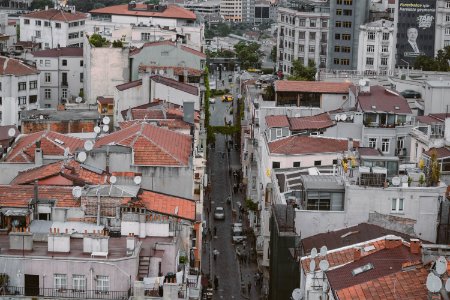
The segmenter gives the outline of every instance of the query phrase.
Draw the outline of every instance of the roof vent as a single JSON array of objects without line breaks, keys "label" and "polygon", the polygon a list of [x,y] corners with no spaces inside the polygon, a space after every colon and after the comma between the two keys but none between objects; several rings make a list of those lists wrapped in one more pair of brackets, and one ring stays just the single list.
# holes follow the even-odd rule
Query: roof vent
[{"label": "roof vent", "polygon": [[368,271],[373,269],[374,267],[372,263],[367,263],[369,264],[364,265],[353,270],[352,271],[352,275],[355,276]]},{"label": "roof vent", "polygon": [[54,141],[59,144],[62,145],[64,144],[64,142],[56,138],[55,137]]}]

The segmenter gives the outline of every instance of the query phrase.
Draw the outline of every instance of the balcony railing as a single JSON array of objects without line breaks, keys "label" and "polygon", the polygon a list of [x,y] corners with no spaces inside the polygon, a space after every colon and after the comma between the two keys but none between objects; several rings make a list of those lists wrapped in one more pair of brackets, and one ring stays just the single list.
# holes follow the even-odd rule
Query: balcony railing
[{"label": "balcony railing", "polygon": [[3,296],[7,295],[24,296],[32,296],[52,298],[60,299],[63,298],[86,299],[97,299],[120,300],[124,300],[128,299],[131,295],[131,291],[111,291],[89,290],[64,289],[46,288],[32,288],[34,287],[27,288],[21,287],[8,286],[0,288],[0,295]]}]

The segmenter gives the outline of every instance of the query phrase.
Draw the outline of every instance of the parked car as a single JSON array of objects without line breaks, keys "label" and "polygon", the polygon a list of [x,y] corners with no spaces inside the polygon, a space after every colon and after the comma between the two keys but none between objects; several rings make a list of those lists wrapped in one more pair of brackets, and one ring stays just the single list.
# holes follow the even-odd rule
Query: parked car
[{"label": "parked car", "polygon": [[223,207],[219,206],[214,209],[214,219],[219,220],[224,220],[225,218],[225,212]]},{"label": "parked car", "polygon": [[223,95],[222,98],[222,102],[232,102],[233,100],[233,96],[229,94],[225,94],[227,95]]},{"label": "parked car", "polygon": [[233,239],[233,243],[237,244],[242,242],[246,240],[248,238],[245,236],[233,236],[232,239]]}]

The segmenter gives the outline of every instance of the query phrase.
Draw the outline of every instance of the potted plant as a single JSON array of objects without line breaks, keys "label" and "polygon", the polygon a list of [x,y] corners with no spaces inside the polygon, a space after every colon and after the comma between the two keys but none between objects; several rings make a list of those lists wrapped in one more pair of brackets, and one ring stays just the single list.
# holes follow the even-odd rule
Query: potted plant
[{"label": "potted plant", "polygon": [[421,174],[419,178],[419,182],[420,186],[424,186],[423,185],[425,182],[425,178],[424,174]]}]

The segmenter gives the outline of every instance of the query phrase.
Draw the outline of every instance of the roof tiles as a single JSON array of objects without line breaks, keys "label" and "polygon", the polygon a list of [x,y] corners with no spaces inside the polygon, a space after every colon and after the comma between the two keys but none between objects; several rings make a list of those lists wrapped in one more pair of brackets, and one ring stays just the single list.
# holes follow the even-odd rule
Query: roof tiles
[{"label": "roof tiles", "polygon": [[31,53],[34,57],[60,57],[64,56],[71,57],[83,57],[83,48],[77,47],[64,47],[60,48],[48,49],[45,50],[35,51]]},{"label": "roof tiles", "polygon": [[[130,52],[130,56],[132,56],[138,54],[143,48],[160,46],[165,45],[167,46],[178,47],[179,44],[173,41],[169,40],[165,40],[163,41],[147,42],[140,48],[138,48]],[[180,45],[180,48],[180,49],[184,51],[195,55],[199,57],[204,59],[206,58],[206,54],[200,51],[191,48],[184,45]],[[152,66],[147,66],[150,67]]]},{"label": "roof tiles", "polygon": [[275,83],[275,92],[307,92],[312,93],[335,94],[348,94],[351,83],[343,82],[332,82],[310,81],[298,81],[277,80]]},{"label": "roof tiles", "polygon": [[91,14],[98,14],[119,15],[123,15],[139,17],[151,17],[162,18],[183,19],[196,20],[196,16],[195,13],[176,5],[168,5],[164,11],[150,11],[146,10],[147,5],[143,4],[136,4],[136,10],[129,10],[127,4],[123,5],[117,5],[96,9],[90,11]]},{"label": "roof tiles", "polygon": [[315,130],[324,129],[333,126],[335,123],[331,119],[328,113],[324,113],[317,115],[313,116],[299,117],[293,117],[289,118],[290,129],[294,131],[303,130]]},{"label": "roof tiles", "polygon": [[[0,207],[16,207],[18,208],[27,207],[34,194],[34,185],[0,185]],[[72,187],[48,186],[38,186],[38,195],[40,199],[52,200],[56,200],[56,207],[80,207],[80,202],[72,197]]]},{"label": "roof tiles", "polygon": [[[397,114],[413,114],[406,99],[402,96],[393,91],[387,89],[381,86],[370,86],[370,93],[359,93],[357,97],[357,101],[362,111],[367,112],[383,112]],[[355,95],[356,93],[356,87],[352,85],[352,90]]]},{"label": "roof tiles", "polygon": [[25,15],[22,15],[21,18],[29,18],[47,20],[67,22],[71,22],[74,21],[87,19],[87,15],[85,13],[77,12],[68,12],[61,10],[53,9],[49,9],[47,10],[43,10],[31,12]]},{"label": "roof tiles", "polygon": [[450,157],[450,149],[449,149],[446,147],[441,147],[439,148],[431,148],[427,151],[424,152],[424,154],[430,157],[435,152],[438,159],[446,158]]},{"label": "roof tiles", "polygon": [[265,117],[266,121],[266,124],[268,128],[283,127],[289,127],[289,121],[286,115],[269,115]]},{"label": "roof tiles", "polygon": [[38,70],[32,66],[28,65],[23,62],[19,60],[2,56],[0,56],[0,75],[5,75],[24,76],[29,75],[38,74]]},{"label": "roof tiles", "polygon": [[159,83],[173,88],[184,92],[190,94],[195,95],[195,96],[199,95],[199,91],[197,87],[192,85],[188,84],[169,78],[158,75],[151,76],[151,80],[157,83]]},{"label": "roof tiles", "polygon": [[[325,153],[328,152],[340,152],[348,150],[348,140],[342,140],[327,138],[297,135],[287,137],[269,143],[269,150],[271,154],[297,155],[300,154]],[[354,144],[355,147],[355,141]]]}]

